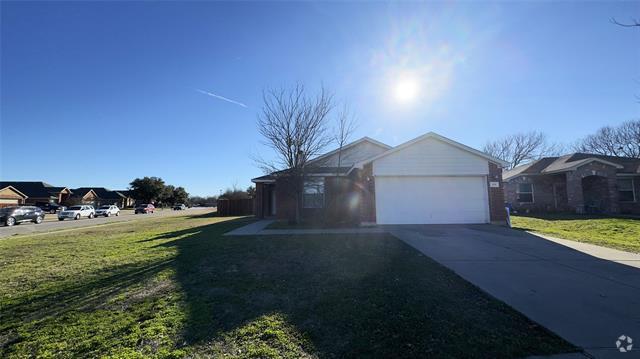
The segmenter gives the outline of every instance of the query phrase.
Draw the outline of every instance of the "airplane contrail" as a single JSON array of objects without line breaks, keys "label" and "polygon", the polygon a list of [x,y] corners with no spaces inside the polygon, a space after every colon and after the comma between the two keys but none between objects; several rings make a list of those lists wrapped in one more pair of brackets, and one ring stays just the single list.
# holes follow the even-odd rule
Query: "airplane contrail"
[{"label": "airplane contrail", "polygon": [[195,90],[201,93],[218,99],[235,104],[245,108],[248,108],[248,106],[242,103],[225,97],[206,91],[199,89],[197,89]]}]

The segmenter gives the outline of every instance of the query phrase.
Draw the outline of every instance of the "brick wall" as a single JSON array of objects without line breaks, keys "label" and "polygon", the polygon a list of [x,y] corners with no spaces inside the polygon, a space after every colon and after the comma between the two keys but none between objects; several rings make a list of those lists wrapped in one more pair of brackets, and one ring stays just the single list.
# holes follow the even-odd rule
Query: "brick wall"
[{"label": "brick wall", "polygon": [[254,201],[254,212],[256,217],[260,218],[264,218],[264,184],[262,183],[257,183],[255,184],[256,188],[256,191]]},{"label": "brick wall", "polygon": [[[556,175],[546,175],[524,176],[517,177],[505,183],[505,196],[506,202],[510,204],[513,209],[519,212],[529,213],[544,212],[552,212],[557,211],[561,212],[570,210],[567,202],[566,179],[565,174],[558,174]],[[533,184],[533,191],[534,203],[520,203],[517,199],[517,191],[519,183],[529,183]]]},{"label": "brick wall", "polygon": [[[490,219],[491,222],[502,222],[506,220],[506,216],[503,185],[502,176],[502,169],[494,163],[489,162],[489,174],[487,178],[488,197],[489,201]],[[491,187],[490,182],[498,182],[498,187]]]},{"label": "brick wall", "polygon": [[363,222],[376,222],[375,190],[375,180],[372,174],[372,164],[366,164],[362,170],[357,173],[358,177],[358,181],[361,191],[360,214],[360,220]]},{"label": "brick wall", "polygon": [[583,190],[583,178],[591,176],[600,176],[606,180],[602,183],[607,187],[603,190],[606,197],[603,210],[608,213],[619,213],[620,209],[618,201],[618,194],[616,180],[616,168],[599,162],[593,162],[580,167],[574,171],[566,172],[567,186],[568,202],[570,209],[578,213],[584,213],[585,209],[585,200]]}]

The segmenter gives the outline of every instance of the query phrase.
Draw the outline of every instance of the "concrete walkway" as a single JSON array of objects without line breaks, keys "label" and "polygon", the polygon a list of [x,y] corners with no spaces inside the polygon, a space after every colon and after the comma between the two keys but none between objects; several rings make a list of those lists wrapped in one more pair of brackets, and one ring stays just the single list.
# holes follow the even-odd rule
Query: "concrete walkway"
[{"label": "concrete walkway", "polygon": [[383,233],[388,233],[385,229],[378,227],[339,228],[315,229],[264,229],[269,225],[275,221],[272,220],[261,220],[223,234],[227,236],[267,235],[301,235],[344,234],[360,234]]},{"label": "concrete walkway", "polygon": [[223,235],[226,236],[244,236],[259,235],[261,231],[262,231],[269,225],[275,221],[272,220],[259,220],[259,221],[251,223],[228,232]]},{"label": "concrete walkway", "polygon": [[[596,358],[640,358],[640,282],[639,255],[563,240],[548,240],[532,234],[489,225],[397,226],[387,227],[388,231],[423,253],[449,268],[465,279],[581,348]],[[632,352],[620,353],[615,343],[622,334],[635,340]]]}]

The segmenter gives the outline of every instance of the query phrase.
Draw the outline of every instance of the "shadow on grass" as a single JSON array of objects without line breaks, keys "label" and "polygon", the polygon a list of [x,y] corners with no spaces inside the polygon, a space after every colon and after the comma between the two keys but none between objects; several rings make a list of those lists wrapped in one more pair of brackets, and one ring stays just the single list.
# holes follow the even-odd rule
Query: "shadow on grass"
[{"label": "shadow on grass", "polygon": [[[201,233],[204,227],[194,227],[186,229],[162,234],[149,238],[138,241],[143,242],[161,241],[169,239],[173,240],[187,236],[195,235]],[[242,217],[240,218],[236,218],[210,225],[211,227],[216,229],[216,235],[220,235],[238,227],[253,222],[253,217]],[[212,218],[218,216],[211,216],[209,212],[206,214],[189,216],[188,218],[195,219]]]},{"label": "shadow on grass", "polygon": [[[178,324],[182,330],[174,348],[189,347],[199,355],[237,354],[238,347],[248,356],[265,357],[443,357],[516,357],[572,351],[572,346],[527,319],[504,304],[489,297],[476,288],[395,238],[387,235],[240,237],[223,237],[224,233],[252,219],[241,218],[167,233],[144,241],[158,241],[154,248],[176,248],[176,257],[113,268],[95,280],[59,288],[55,293],[19,299],[1,308],[0,320],[7,323],[0,330],[9,333],[20,321],[58,316],[66,312],[98,310],[111,297],[150,280],[164,270],[171,269],[180,293],[180,306],[187,316]],[[106,333],[105,339],[83,354],[97,354],[126,333],[114,332]],[[155,315],[153,303],[139,320]],[[0,346],[6,348],[13,342],[9,337]]]},{"label": "shadow on grass", "polygon": [[302,336],[300,352],[288,353],[294,357],[308,354],[324,357],[515,357],[536,354],[549,354],[573,350],[572,346],[527,319],[504,304],[489,297],[451,272],[390,235],[326,236],[222,237],[218,225],[201,226],[188,234],[183,231],[174,232],[177,239],[158,245],[178,248],[178,254],[174,263],[178,281],[187,298],[188,314],[183,335],[187,345],[203,346],[222,341],[231,346],[251,340],[261,342],[279,338],[270,346],[282,349],[278,356],[284,356],[290,343],[277,334],[281,326],[261,328],[253,340],[247,330],[265,323],[265,317],[277,315]]}]

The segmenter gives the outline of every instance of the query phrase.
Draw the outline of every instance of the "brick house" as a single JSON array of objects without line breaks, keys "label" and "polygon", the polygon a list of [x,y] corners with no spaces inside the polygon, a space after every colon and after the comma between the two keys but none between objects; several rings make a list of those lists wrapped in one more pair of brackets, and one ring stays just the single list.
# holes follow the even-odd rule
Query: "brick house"
[{"label": "brick house", "polygon": [[11,186],[0,187],[0,208],[6,207],[19,206],[24,204],[27,196],[19,191],[15,188]]},{"label": "brick house", "polygon": [[[395,147],[392,147],[366,137],[344,146],[342,151],[334,150],[309,162],[305,169],[301,217],[310,221],[353,222],[368,222],[382,224],[465,223],[503,222],[506,217],[502,184],[502,168],[505,162],[440,135],[431,132]],[[252,179],[256,186],[256,216],[283,219],[293,219],[296,207],[292,179],[287,170]]]},{"label": "brick house", "polygon": [[555,212],[640,214],[639,196],[640,192],[640,159],[580,153],[575,153],[557,157],[546,157],[504,172],[503,177],[505,184],[505,198],[514,210],[528,212]]},{"label": "brick house", "polygon": [[91,188],[87,187],[83,187],[79,188],[71,189],[72,194],[67,204],[80,204],[91,205],[95,206],[99,205],[99,198],[95,191]]},{"label": "brick house", "polygon": [[129,195],[129,191],[117,191],[111,190],[101,187],[83,187],[81,188],[73,189],[72,192],[79,195],[86,196],[90,190],[93,191],[94,196],[88,195],[92,198],[86,198],[87,202],[86,204],[92,204],[96,206],[105,205],[115,205],[121,208],[132,207],[134,200]]},{"label": "brick house", "polygon": [[71,196],[71,191],[65,187],[59,187],[53,186],[45,182],[35,181],[0,181],[0,188],[10,186],[27,196],[23,204],[29,205],[58,204],[64,203]]}]

